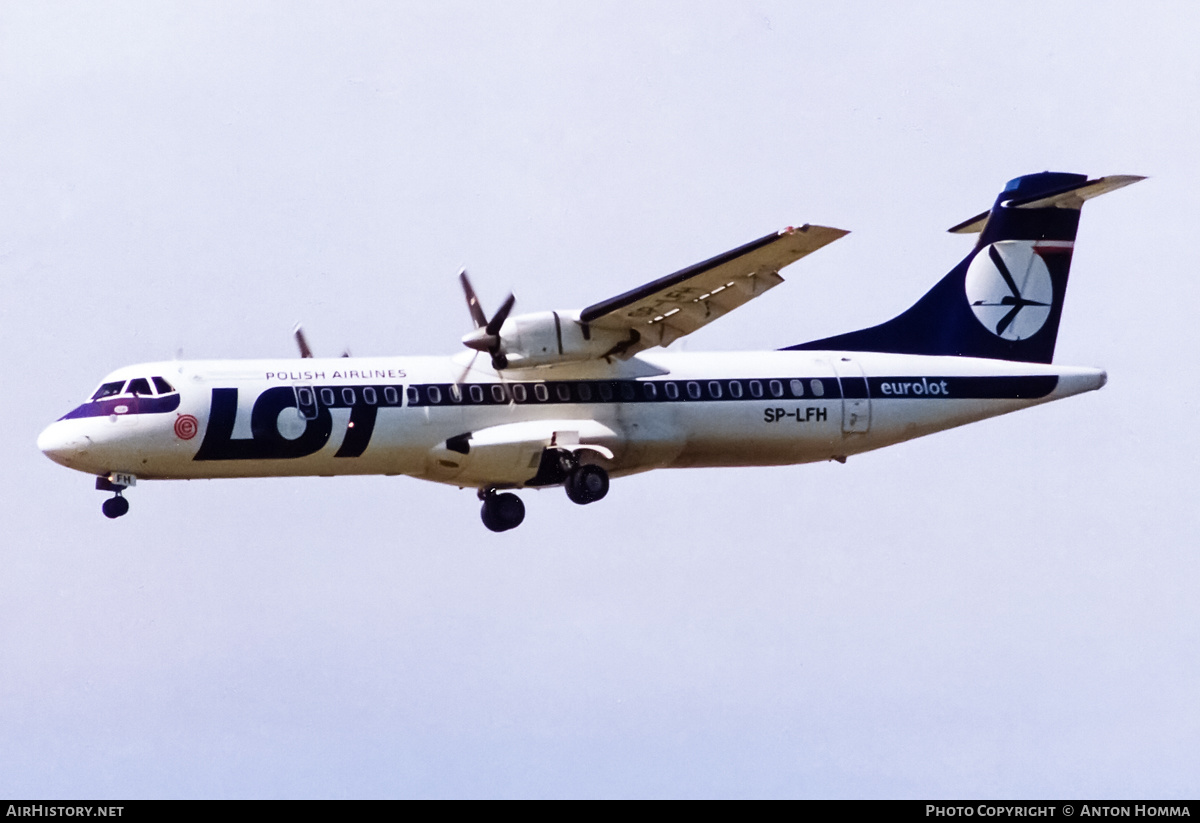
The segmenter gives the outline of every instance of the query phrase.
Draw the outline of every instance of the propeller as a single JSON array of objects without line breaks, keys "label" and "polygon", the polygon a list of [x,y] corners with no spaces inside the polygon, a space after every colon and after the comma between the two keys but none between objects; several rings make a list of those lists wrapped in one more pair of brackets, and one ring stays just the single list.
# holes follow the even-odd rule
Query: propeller
[{"label": "propeller", "polygon": [[[463,344],[477,352],[486,352],[490,355],[493,368],[499,371],[508,367],[508,361],[503,351],[500,331],[515,303],[515,297],[511,292],[490,320],[486,317],[464,268],[458,273],[466,298],[471,317],[476,327],[474,331],[462,338]],[[473,365],[473,357],[466,371]]]},{"label": "propeller", "polygon": [[294,336],[300,351],[301,358],[312,358],[313,354],[311,349],[308,344],[303,330],[301,324],[297,323],[294,327],[293,332]]},{"label": "propeller", "polygon": [[[301,324],[297,322],[293,330],[294,337],[298,346],[302,358],[313,358],[313,353],[308,343]],[[349,347],[343,349],[342,358],[348,358],[352,356]]]}]

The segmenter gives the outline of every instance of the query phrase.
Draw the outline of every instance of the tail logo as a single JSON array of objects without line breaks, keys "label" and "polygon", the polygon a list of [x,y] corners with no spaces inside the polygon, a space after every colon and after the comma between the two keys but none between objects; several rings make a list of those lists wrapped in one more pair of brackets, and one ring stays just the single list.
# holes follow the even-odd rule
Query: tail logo
[{"label": "tail logo", "polygon": [[1047,266],[1030,241],[1008,240],[991,244],[977,253],[968,268],[965,279],[966,298],[977,319],[989,331],[997,336],[1010,341],[1027,339],[1039,331],[1049,316],[1053,300],[1053,287]]}]

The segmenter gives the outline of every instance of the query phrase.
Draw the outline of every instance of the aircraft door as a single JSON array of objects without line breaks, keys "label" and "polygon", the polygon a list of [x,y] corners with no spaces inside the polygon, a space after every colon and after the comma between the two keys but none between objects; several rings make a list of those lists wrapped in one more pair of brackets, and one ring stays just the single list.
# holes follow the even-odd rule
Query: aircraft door
[{"label": "aircraft door", "polygon": [[316,419],[318,412],[316,393],[314,389],[310,386],[294,386],[296,405],[300,415],[306,420],[312,420]]},{"label": "aircraft door", "polygon": [[843,412],[842,429],[844,433],[867,433],[870,427],[871,410],[868,384],[861,365],[855,360],[849,357],[841,357],[833,359],[833,365],[841,389]]}]

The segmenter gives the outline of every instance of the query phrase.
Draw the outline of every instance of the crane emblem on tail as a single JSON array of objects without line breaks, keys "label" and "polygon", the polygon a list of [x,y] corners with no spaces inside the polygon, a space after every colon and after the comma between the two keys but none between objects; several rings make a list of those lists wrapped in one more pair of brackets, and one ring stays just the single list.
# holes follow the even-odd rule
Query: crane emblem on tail
[{"label": "crane emblem on tail", "polygon": [[969,266],[965,281],[967,298],[976,317],[982,325],[994,334],[1006,340],[1024,340],[1038,332],[1047,321],[1053,301],[1053,288],[1048,268],[1031,241],[1008,240],[994,243],[979,252]]}]

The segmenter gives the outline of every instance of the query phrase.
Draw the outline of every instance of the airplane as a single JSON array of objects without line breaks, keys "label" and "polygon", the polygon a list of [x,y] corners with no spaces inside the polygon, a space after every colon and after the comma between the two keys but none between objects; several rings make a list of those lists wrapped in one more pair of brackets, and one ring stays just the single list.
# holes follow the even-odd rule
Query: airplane
[{"label": "airplane", "polygon": [[498,533],[522,524],[526,508],[514,490],[562,486],[572,502],[589,505],[606,497],[612,479],[659,468],[784,465],[837,460],[962,425],[1101,388],[1108,378],[1102,369],[1052,365],[1077,228],[1084,201],[1145,178],[1042,172],[1012,179],[988,210],[949,229],[952,233],[980,235],[970,253],[909,309],[880,325],[771,351],[697,353],[660,350],[784,282],[780,270],[849,233],[816,224],[790,227],[582,309],[512,315],[513,294],[489,318],[464,271],[459,275],[475,329],[461,340],[468,350],[449,357],[314,357],[297,326],[301,359],[154,362],[120,368],[105,377],[86,401],[43,430],[36,443],[55,463],[96,476],[96,489],[112,493],[101,509],[111,519],[129,512],[124,492],[141,480],[365,474],[405,475],[478,491],[484,526]]}]

